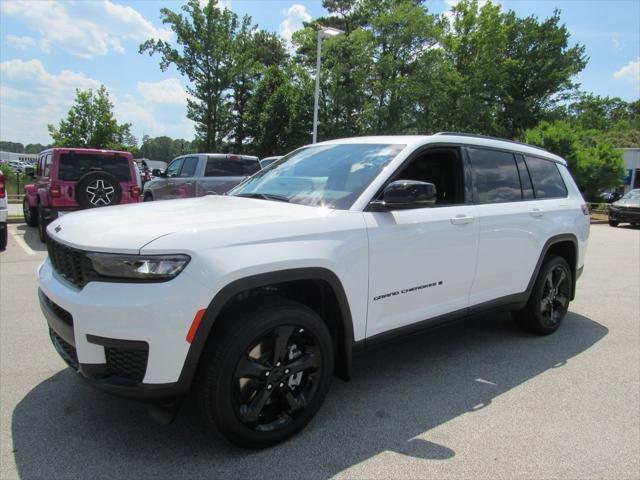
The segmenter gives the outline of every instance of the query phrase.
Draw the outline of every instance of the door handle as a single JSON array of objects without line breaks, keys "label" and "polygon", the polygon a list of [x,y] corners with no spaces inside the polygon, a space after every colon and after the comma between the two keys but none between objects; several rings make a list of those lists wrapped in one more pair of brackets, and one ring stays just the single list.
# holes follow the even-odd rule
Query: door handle
[{"label": "door handle", "polygon": [[537,208],[535,208],[529,211],[529,212],[531,216],[538,218],[543,216],[544,214],[544,213],[541,209]]},{"label": "door handle", "polygon": [[473,222],[474,221],[474,217],[469,215],[464,215],[460,214],[455,216],[450,219],[452,224],[457,225],[469,224]]}]

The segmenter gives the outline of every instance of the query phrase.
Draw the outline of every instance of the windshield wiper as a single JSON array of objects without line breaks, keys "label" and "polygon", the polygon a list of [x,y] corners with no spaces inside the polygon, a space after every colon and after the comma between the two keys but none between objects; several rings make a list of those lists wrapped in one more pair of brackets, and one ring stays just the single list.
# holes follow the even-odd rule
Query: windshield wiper
[{"label": "windshield wiper", "polygon": [[280,195],[267,193],[241,193],[234,196],[259,199],[269,200],[273,200],[285,202],[289,203],[290,201],[288,197]]}]

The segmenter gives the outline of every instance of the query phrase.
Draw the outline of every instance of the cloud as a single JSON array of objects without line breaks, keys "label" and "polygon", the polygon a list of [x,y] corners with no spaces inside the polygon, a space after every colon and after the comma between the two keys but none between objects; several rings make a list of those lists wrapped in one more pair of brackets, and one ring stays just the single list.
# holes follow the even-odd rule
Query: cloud
[{"label": "cloud", "polygon": [[147,101],[154,103],[176,105],[186,105],[187,93],[178,78],[169,78],[155,83],[141,82],[137,82],[137,89],[141,96]]},{"label": "cloud", "polygon": [[613,77],[618,80],[624,80],[628,81],[637,85],[640,84],[640,57],[635,61],[631,61],[626,65],[622,67],[613,74]]},{"label": "cloud", "polygon": [[287,10],[283,12],[286,18],[280,23],[279,28],[280,35],[285,39],[290,49],[291,47],[291,41],[293,33],[303,27],[303,22],[309,22],[312,18],[310,14],[306,10],[306,6],[299,4],[293,4]]},{"label": "cloud", "polygon": [[[225,9],[232,10],[232,0],[217,0],[218,6],[220,8]],[[199,0],[199,4],[204,8],[209,2],[211,0]]]},{"label": "cloud", "polygon": [[[65,118],[75,98],[75,89],[98,89],[102,83],[98,80],[89,77],[83,73],[66,70],[56,73],[48,72],[40,60],[34,59],[26,61],[15,59],[0,63],[0,80],[2,84],[0,91],[0,139],[30,143],[47,143],[51,141],[46,124],[57,124],[61,118]],[[156,83],[141,82],[137,83],[138,95],[126,95],[120,98],[115,91],[110,91],[110,98],[114,105],[114,113],[119,122],[132,123],[132,131],[140,140],[144,133],[152,136],[165,135],[190,139],[194,136],[193,122],[186,118],[186,93],[177,78],[170,78]]]},{"label": "cloud", "polygon": [[[63,2],[55,0],[43,0],[35,2],[27,0],[16,0],[0,3],[0,13],[22,20],[24,26],[39,34],[38,43],[42,51],[47,53],[59,48],[69,54],[85,58],[91,58],[104,55],[111,51],[125,53],[124,42],[133,42],[137,45],[147,39],[154,38],[169,40],[173,39],[173,33],[168,29],[155,27],[132,7],[113,3],[109,0],[90,2]],[[47,28],[40,27],[47,24]]]},{"label": "cloud", "polygon": [[6,37],[7,42],[17,48],[21,50],[25,50],[36,45],[36,42],[34,38],[29,36],[19,36],[8,34]]}]

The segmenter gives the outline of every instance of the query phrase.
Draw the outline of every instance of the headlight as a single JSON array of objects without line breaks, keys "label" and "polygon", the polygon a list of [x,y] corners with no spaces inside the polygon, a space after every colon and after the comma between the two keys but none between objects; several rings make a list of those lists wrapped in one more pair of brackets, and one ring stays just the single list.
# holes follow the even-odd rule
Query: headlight
[{"label": "headlight", "polygon": [[190,256],[177,254],[175,255],[129,255],[94,253],[87,254],[92,262],[93,268],[98,275],[112,278],[154,281],[164,281],[176,277],[186,266],[190,260]]}]

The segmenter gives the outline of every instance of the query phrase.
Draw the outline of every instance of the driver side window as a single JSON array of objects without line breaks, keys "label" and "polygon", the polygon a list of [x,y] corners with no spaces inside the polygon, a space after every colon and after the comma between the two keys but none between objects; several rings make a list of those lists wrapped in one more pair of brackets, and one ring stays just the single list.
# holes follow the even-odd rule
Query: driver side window
[{"label": "driver side window", "polygon": [[179,174],[182,165],[184,160],[182,157],[171,162],[167,168],[166,173],[166,177],[171,178],[177,177]]},{"label": "driver side window", "polygon": [[459,205],[465,203],[464,184],[464,168],[459,148],[438,147],[440,148],[430,148],[420,154],[406,165],[394,176],[392,180],[412,180],[431,183],[436,186],[436,198],[435,207],[440,206]]}]

